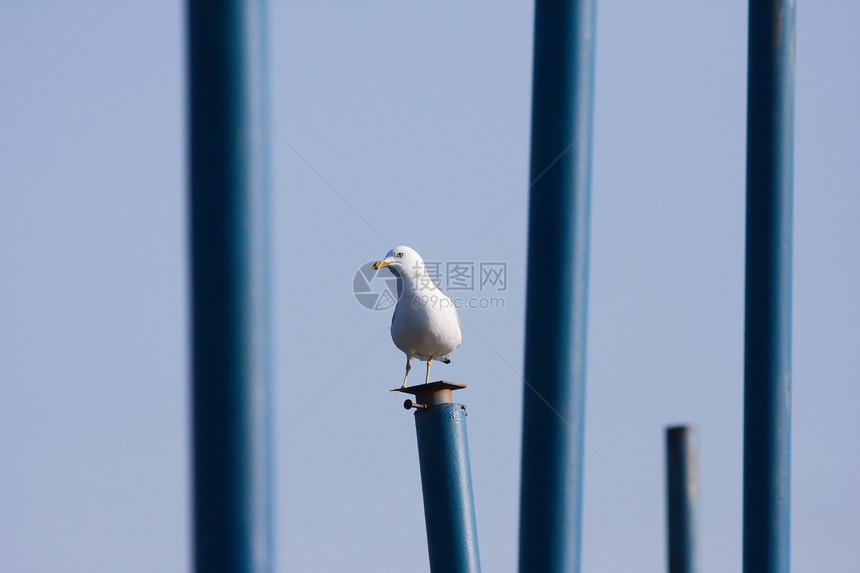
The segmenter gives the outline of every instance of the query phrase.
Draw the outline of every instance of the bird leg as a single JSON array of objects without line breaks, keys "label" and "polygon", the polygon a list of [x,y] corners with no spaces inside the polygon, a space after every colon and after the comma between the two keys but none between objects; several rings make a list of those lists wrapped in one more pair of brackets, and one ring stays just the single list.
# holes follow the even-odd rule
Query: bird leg
[{"label": "bird leg", "polygon": [[410,357],[407,355],[406,373],[404,378],[403,385],[400,387],[405,389],[406,385],[406,381],[408,377],[409,372],[411,369],[410,361]]},{"label": "bird leg", "polygon": [[426,374],[425,383],[426,385],[429,381],[429,376],[430,366],[432,365],[433,357],[430,357],[427,362],[427,369]]}]

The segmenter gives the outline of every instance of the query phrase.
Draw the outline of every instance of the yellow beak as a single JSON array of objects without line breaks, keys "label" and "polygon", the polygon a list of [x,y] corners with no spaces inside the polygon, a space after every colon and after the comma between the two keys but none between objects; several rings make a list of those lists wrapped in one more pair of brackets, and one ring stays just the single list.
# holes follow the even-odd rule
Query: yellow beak
[{"label": "yellow beak", "polygon": [[372,270],[379,270],[385,267],[390,266],[391,263],[384,261],[378,261],[372,266]]}]

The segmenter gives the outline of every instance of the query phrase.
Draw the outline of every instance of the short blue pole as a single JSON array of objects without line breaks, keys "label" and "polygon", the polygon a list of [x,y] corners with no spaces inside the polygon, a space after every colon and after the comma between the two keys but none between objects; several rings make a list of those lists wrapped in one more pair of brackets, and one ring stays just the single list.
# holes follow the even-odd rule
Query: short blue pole
[{"label": "short blue pole", "polygon": [[194,565],[197,572],[265,573],[273,570],[272,488],[270,338],[267,133],[259,115],[266,116],[266,101],[263,5],[257,1],[191,0],[187,3],[190,143],[190,211],[192,347]]},{"label": "short blue pole", "polygon": [[578,573],[580,565],[584,424],[589,226],[595,26],[595,4],[593,0],[537,0],[535,22],[529,226],[521,484],[519,572],[542,573]]},{"label": "short blue pole", "polygon": [[668,553],[669,573],[694,573],[698,570],[697,559],[697,539],[696,530],[698,495],[696,441],[695,430],[690,427],[667,427],[666,436],[667,489]]},{"label": "short blue pole", "polygon": [[743,569],[747,573],[788,573],[790,560],[790,424],[791,402],[791,332],[793,115],[795,52],[795,5],[793,0],[751,0],[749,4],[747,139],[746,281],[745,334]]},{"label": "short blue pole", "polygon": [[466,430],[466,409],[464,405],[452,402],[451,395],[453,390],[466,388],[462,385],[441,381],[400,389],[400,391],[416,395],[416,402],[407,399],[404,406],[416,408],[415,418],[430,566],[431,573],[480,573],[480,566],[476,523]]}]

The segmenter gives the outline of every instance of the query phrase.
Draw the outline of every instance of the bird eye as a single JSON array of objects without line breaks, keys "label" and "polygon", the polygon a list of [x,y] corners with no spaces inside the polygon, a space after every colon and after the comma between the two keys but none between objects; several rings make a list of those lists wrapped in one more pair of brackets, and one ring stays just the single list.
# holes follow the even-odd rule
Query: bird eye
[{"label": "bird eye", "polygon": [[404,253],[402,252],[398,252],[396,255],[396,257],[401,258],[403,257]]}]

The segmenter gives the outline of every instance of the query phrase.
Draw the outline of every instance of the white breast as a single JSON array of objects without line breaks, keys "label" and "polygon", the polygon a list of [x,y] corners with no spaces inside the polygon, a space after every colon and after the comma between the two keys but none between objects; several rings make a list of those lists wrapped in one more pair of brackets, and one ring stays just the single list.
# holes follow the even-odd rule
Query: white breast
[{"label": "white breast", "polygon": [[443,360],[460,345],[462,337],[461,329],[456,309],[451,300],[437,289],[430,291],[425,289],[418,294],[409,291],[402,293],[394,312],[391,327],[391,336],[396,346],[409,356],[425,360],[431,358]]}]

